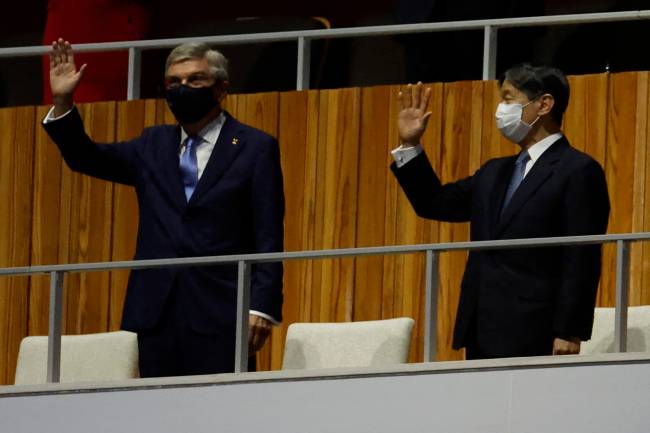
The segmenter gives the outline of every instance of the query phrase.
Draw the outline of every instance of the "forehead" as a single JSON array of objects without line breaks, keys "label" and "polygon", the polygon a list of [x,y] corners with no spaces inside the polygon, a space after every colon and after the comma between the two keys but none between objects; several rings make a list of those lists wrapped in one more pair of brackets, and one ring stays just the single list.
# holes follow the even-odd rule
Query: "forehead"
[{"label": "forehead", "polygon": [[500,88],[500,93],[503,98],[508,97],[514,99],[521,99],[528,100],[528,99],[525,93],[515,87],[512,83],[507,80],[504,80]]},{"label": "forehead", "polygon": [[204,73],[209,74],[210,70],[210,66],[207,60],[202,58],[192,58],[171,64],[164,75],[169,76],[183,77],[198,73]]}]

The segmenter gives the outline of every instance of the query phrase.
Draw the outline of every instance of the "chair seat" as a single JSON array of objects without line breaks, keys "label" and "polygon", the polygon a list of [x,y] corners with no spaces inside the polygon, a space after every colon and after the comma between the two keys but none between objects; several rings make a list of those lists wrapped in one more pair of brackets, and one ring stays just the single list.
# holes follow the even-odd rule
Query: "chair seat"
[{"label": "chair seat", "polygon": [[[588,341],[582,342],[580,354],[610,353],[615,351],[614,346],[615,308],[596,308],[595,311],[592,338]],[[627,352],[644,352],[650,350],[650,306],[636,306],[628,308]]]},{"label": "chair seat", "polygon": [[[79,335],[70,335],[62,336],[60,382],[79,382],[121,380],[139,377],[138,360],[137,334],[125,331]],[[20,346],[14,384],[39,384],[46,383],[47,367],[47,336],[30,336],[23,339]]]},{"label": "chair seat", "polygon": [[408,317],[384,320],[341,323],[295,323],[290,325],[287,334],[282,369],[302,369],[379,366],[403,363],[407,362],[413,325],[414,321]]}]

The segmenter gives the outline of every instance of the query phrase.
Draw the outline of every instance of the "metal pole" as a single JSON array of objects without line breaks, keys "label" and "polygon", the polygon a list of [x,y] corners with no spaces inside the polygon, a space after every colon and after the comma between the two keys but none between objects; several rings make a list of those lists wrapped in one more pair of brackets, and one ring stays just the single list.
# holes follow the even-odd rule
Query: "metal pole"
[{"label": "metal pole", "polygon": [[497,45],[497,36],[498,28],[491,25],[486,25],[484,28],[484,39],[483,62],[482,80],[492,80],[496,78],[496,67]]},{"label": "metal pole", "polygon": [[425,336],[424,345],[424,362],[430,362],[435,361],[437,345],[437,322],[438,300],[439,273],[438,266],[438,253],[431,250],[426,250],[426,260],[425,317],[425,327],[424,332]]},{"label": "metal pole", "polygon": [[310,63],[311,43],[310,39],[303,37],[298,37],[298,48],[297,69],[296,90],[305,90],[310,88]]},{"label": "metal pole", "polygon": [[49,321],[48,344],[47,367],[47,383],[58,383],[60,379],[61,345],[62,321],[62,302],[63,284],[64,272],[54,271],[50,273],[50,298]]},{"label": "metal pole", "polygon": [[627,352],[627,325],[629,289],[630,253],[630,245],[628,241],[617,240],[616,244],[617,248],[616,281],[616,295],[615,318],[615,350],[618,352]]},{"label": "metal pole", "polygon": [[250,299],[251,265],[247,262],[242,260],[238,262],[237,308],[236,329],[235,364],[235,373],[248,371],[248,342]]},{"label": "metal pole", "polygon": [[133,47],[130,47],[128,51],[129,55],[128,70],[128,76],[127,99],[130,100],[139,99],[140,97],[141,62],[141,49]]}]

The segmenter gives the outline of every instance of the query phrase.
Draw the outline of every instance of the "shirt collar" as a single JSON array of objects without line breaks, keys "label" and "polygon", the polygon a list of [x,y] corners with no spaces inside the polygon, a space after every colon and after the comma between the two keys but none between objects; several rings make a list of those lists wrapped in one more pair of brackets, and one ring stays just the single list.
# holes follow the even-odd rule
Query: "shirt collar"
[{"label": "shirt collar", "polygon": [[[221,129],[226,119],[224,112],[222,111],[218,116],[201,129],[197,135],[201,140],[203,142],[208,142],[212,144],[215,144],[218,138]],[[181,143],[184,143],[188,136],[185,130],[181,126]]]},{"label": "shirt collar", "polygon": [[532,163],[535,163],[548,148],[558,140],[563,137],[563,133],[559,132],[550,135],[536,143],[527,149]]}]

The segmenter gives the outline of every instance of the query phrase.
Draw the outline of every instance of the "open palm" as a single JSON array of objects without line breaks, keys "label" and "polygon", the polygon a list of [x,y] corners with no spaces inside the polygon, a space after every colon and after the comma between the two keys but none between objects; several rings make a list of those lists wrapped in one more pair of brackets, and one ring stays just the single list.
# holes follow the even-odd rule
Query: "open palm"
[{"label": "open palm", "polygon": [[53,43],[51,51],[49,55],[50,61],[50,84],[53,98],[56,100],[61,98],[70,99],[83,75],[86,65],[84,64],[78,71],[75,65],[73,51],[69,42],[59,39]]},{"label": "open palm", "polygon": [[399,97],[401,108],[398,118],[398,127],[401,143],[405,145],[415,145],[419,144],[426,127],[431,112],[426,111],[428,106],[431,92],[430,88],[423,89],[423,84],[420,82],[414,86],[410,84],[403,91],[399,93]]}]

